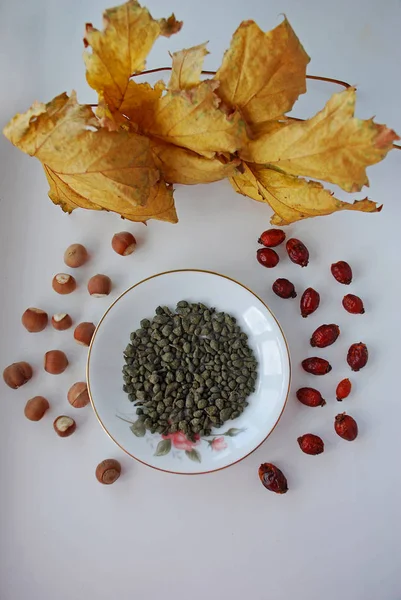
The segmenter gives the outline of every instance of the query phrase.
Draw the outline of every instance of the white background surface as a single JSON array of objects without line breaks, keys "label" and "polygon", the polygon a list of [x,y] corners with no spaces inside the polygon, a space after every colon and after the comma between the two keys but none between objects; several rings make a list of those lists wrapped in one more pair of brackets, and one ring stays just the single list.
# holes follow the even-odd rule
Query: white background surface
[{"label": "white background surface", "polygon": [[[370,197],[386,205],[380,215],[343,214],[293,225],[287,232],[306,241],[311,253],[310,267],[302,270],[284,259],[272,273],[261,268],[255,261],[256,239],[269,222],[270,209],[233,193],[228,183],[176,189],[179,225],[151,222],[148,227],[121,222],[117,216],[78,211],[68,218],[47,199],[47,185],[39,163],[0,139],[0,297],[0,367],[24,358],[35,366],[35,375],[29,384],[15,392],[1,385],[0,454],[1,600],[174,599],[331,600],[400,600],[401,588],[400,368],[400,194],[401,152],[393,151],[385,162],[370,169]],[[51,426],[54,416],[71,412],[65,397],[69,385],[84,377],[85,351],[71,340],[71,332],[28,335],[20,324],[20,315],[29,304],[54,312],[68,310],[76,321],[98,319],[111,300],[132,283],[158,271],[189,267],[211,269],[238,279],[268,301],[288,335],[294,368],[293,392],[280,423],[265,444],[248,459],[227,470],[206,476],[182,477],[155,472],[126,457],[105,435],[89,407],[75,414],[78,432],[68,439],[57,438]],[[186,23],[181,34],[158,42],[148,61],[149,68],[168,63],[167,51],[210,40],[207,68],[217,67],[233,31],[242,19],[253,18],[266,30],[276,25],[284,11],[312,58],[308,73],[337,77],[359,85],[358,115],[387,123],[400,132],[401,81],[399,76],[401,8],[399,0],[374,1],[260,0],[148,1],[155,17],[167,16],[172,10]],[[26,110],[35,99],[46,101],[62,91],[76,89],[81,102],[96,100],[85,82],[82,54],[83,23],[90,20],[99,27],[105,2],[98,0],[17,0],[0,3],[0,119],[2,127],[15,112]],[[299,386],[314,383],[299,368],[300,359],[312,354],[307,342],[311,332],[323,322],[339,322],[343,336],[325,354],[333,364],[333,372],[317,382],[329,403],[323,409],[309,409],[296,402],[293,393]],[[340,407],[333,397],[336,383],[349,372],[344,359],[348,344],[361,340],[369,344],[370,360],[366,370],[352,376],[355,389],[343,408],[357,419],[361,434],[352,445],[335,436],[332,422]],[[76,276],[81,289],[70,297],[55,296],[50,285],[53,274],[63,269],[62,252],[71,242],[84,242],[94,258]],[[284,301],[272,296],[270,285],[277,276],[289,276],[300,290],[310,284],[322,292],[321,310],[305,321],[299,317],[297,301]],[[330,277],[329,264],[342,258],[353,264],[355,279],[349,291],[362,294],[367,314],[359,318],[346,314],[339,304],[345,290]],[[290,490],[284,497],[268,493],[258,481],[257,468],[264,461],[275,462],[287,474]],[[106,456],[120,459],[124,473],[115,485],[103,488],[94,478],[95,465]],[[66,350],[72,365],[61,377],[50,376],[41,369],[42,354],[52,347]],[[293,113],[306,117],[322,106],[334,88],[314,83]],[[138,252],[122,259],[109,248],[113,232],[128,228],[139,238]],[[115,282],[110,299],[89,299],[84,283],[95,272],[107,272]],[[48,397],[53,408],[40,423],[28,422],[22,414],[26,399],[39,393]],[[296,437],[309,431],[320,434],[327,444],[324,455],[308,457],[297,448]]]}]

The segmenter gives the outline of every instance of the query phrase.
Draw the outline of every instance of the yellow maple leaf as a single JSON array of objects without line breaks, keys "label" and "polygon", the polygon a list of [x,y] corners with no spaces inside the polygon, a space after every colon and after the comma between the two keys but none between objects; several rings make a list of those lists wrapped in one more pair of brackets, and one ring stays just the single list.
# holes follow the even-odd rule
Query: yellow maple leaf
[{"label": "yellow maple leaf", "polygon": [[215,76],[220,83],[217,94],[230,106],[239,108],[247,123],[254,124],[277,119],[289,111],[300,94],[306,92],[306,66],[310,60],[288,22],[285,18],[284,21],[271,31],[265,33],[252,21],[243,21],[234,34],[230,46],[225,54],[222,63]]},{"label": "yellow maple leaf", "polygon": [[160,182],[152,188],[147,205],[146,206],[128,207],[120,213],[122,217],[132,221],[136,221],[145,222],[150,219],[153,219],[165,221],[172,223],[177,223],[178,221],[174,203],[173,192],[173,188],[170,184],[166,185],[164,182]]},{"label": "yellow maple leaf", "polygon": [[81,208],[93,210],[105,210],[102,206],[96,204],[90,201],[85,197],[79,194],[59,176],[59,174],[52,170],[47,164],[42,164],[50,189],[48,194],[53,203],[60,206],[65,213],[70,213],[77,208]]},{"label": "yellow maple leaf", "polygon": [[233,153],[243,146],[247,139],[245,125],[237,111],[228,114],[221,106],[221,101],[215,93],[218,83],[210,80],[201,82],[197,86],[187,90],[179,91],[167,91],[165,95],[159,98],[155,105],[155,111],[142,121],[142,128],[145,133],[169,143],[189,149],[207,158],[212,158],[218,153]]},{"label": "yellow maple leaf", "polygon": [[173,91],[189,89],[199,83],[205,56],[209,53],[206,49],[206,43],[193,47],[172,54],[172,70],[168,88]]},{"label": "yellow maple leaf", "polygon": [[[214,182],[233,175],[241,161],[237,157],[225,159],[221,155],[214,158],[208,158],[188,149],[162,140],[151,135],[151,147],[155,164],[159,169],[165,181],[170,183],[193,184]],[[163,82],[159,82],[153,87],[146,83],[140,84],[130,81],[129,90],[119,111],[112,110],[105,104],[101,95],[96,115],[101,119],[102,125],[106,127],[111,131],[115,131],[122,127],[148,135],[152,134],[154,117],[154,112],[165,88]],[[199,128],[195,134],[201,135]],[[191,135],[190,143],[192,144],[194,139]],[[222,119],[225,118],[225,114],[221,113]]]},{"label": "yellow maple leaf", "polygon": [[124,115],[120,112],[111,108],[107,103],[102,92],[100,92],[98,98],[98,104],[96,108],[96,115],[101,126],[110,131],[118,131],[121,129],[127,131],[132,131],[137,132],[138,128]]},{"label": "yellow maple leaf", "polygon": [[222,157],[217,157],[213,159],[209,159],[184,148],[166,143],[160,140],[151,138],[151,147],[155,163],[158,168],[167,182],[191,185],[201,183],[207,183],[214,182],[229,177],[234,176],[241,161],[237,158],[232,158],[227,161]]},{"label": "yellow maple leaf", "polygon": [[98,92],[103,92],[107,103],[115,109],[119,109],[124,100],[131,75],[144,69],[145,60],[155,41],[160,35],[169,36],[180,30],[182,23],[177,21],[173,15],[167,19],[154,20],[146,8],[141,7],[137,0],[130,0],[124,4],[105,11],[104,16],[105,27],[103,31],[96,30],[91,24],[87,24],[84,42],[86,47],[90,46],[92,51],[83,53],[87,70],[86,75],[89,85]]},{"label": "yellow maple leaf", "polygon": [[275,213],[271,220],[271,224],[283,226],[305,218],[317,216],[328,215],[341,210],[349,210],[367,212],[377,212],[381,210],[376,203],[367,199],[356,201],[352,204],[338,200],[330,191],[325,189],[319,182],[310,181],[255,164],[244,164],[242,173],[232,177],[230,181],[236,191],[259,201],[268,203]]},{"label": "yellow maple leaf", "polygon": [[273,132],[265,134],[249,142],[247,146],[241,150],[241,155],[244,160],[256,163],[274,166],[289,174],[306,176],[334,183],[349,192],[359,191],[363,185],[368,185],[366,167],[382,160],[393,146],[393,142],[399,138],[395,132],[385,126],[374,123],[372,119],[363,121],[354,117],[356,95],[353,87],[333,95],[322,111],[307,121],[294,123]]},{"label": "yellow maple leaf", "polygon": [[[154,163],[149,139],[137,134],[123,131],[111,132],[101,128],[98,121],[89,106],[77,104],[75,93],[69,97],[65,94],[61,94],[46,105],[36,103],[26,113],[16,115],[3,131],[7,138],[21,150],[39,159],[43,164],[51,189],[49,194],[52,200],[63,207],[69,213],[77,207],[104,209],[126,214],[131,212],[135,214],[136,207],[146,205],[149,213],[152,199],[157,197],[155,185],[165,186],[160,177],[160,173]],[[160,196],[156,202],[160,203]]]},{"label": "yellow maple leaf", "polygon": [[120,107],[119,112],[126,116],[139,130],[144,131],[144,123],[151,122],[152,116],[157,109],[158,103],[165,89],[164,83],[161,81],[156,83],[154,87],[147,83],[142,83],[138,84],[131,80],[128,85],[127,92],[123,101]]}]

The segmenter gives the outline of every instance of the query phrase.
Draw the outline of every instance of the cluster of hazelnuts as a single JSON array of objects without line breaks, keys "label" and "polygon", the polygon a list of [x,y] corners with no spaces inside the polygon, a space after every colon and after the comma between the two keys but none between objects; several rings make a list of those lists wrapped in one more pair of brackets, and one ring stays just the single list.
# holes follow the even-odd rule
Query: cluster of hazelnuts
[{"label": "cluster of hazelnuts", "polygon": [[[3,378],[6,384],[13,389],[17,389],[26,383],[32,378],[33,372],[32,368],[27,362],[21,361],[10,365],[3,371]],[[21,321],[26,330],[31,333],[37,333],[42,331],[47,327],[49,320],[48,313],[38,308],[29,307],[23,314]],[[63,373],[68,365],[68,359],[64,352],[57,350],[49,350],[44,357],[44,368],[46,372],[55,375]],[[101,483],[110,484],[117,480],[121,471],[121,465],[114,459],[108,459],[101,462],[96,469],[96,477]],[[27,401],[24,411],[25,417],[32,421],[40,421],[50,407],[48,400],[42,396],[35,396]],[[82,408],[88,405],[90,400],[86,382],[77,382],[72,385],[66,397],[73,408]],[[67,248],[64,254],[64,263],[71,268],[77,268],[85,264],[89,258],[86,248],[80,244],[73,244]],[[130,232],[121,232],[114,235],[112,241],[112,248],[120,255],[127,256],[135,250],[136,240]],[[105,275],[98,274],[90,278],[87,286],[89,294],[94,297],[105,297],[111,292],[111,279]],[[76,287],[76,280],[71,274],[59,273],[53,278],[52,287],[58,293],[64,295],[73,292]],[[53,427],[56,433],[63,438],[72,435],[76,429],[76,421],[71,417],[62,414],[54,420]],[[87,347],[89,346],[95,330],[95,324],[88,322],[82,322],[74,328],[74,338],[77,343]],[[72,325],[72,319],[68,313],[57,313],[52,316],[50,322],[54,329],[61,331],[69,329]]]}]

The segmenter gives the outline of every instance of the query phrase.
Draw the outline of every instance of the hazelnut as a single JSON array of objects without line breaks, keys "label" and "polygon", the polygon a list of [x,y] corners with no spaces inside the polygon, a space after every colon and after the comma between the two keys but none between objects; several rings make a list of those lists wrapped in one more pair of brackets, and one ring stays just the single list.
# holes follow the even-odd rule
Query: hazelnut
[{"label": "hazelnut", "polygon": [[26,310],[23,314],[21,320],[24,327],[30,332],[39,332],[45,329],[48,323],[48,316],[46,312],[40,309],[31,307]]},{"label": "hazelnut", "polygon": [[57,350],[51,350],[46,353],[44,357],[44,368],[48,373],[53,374],[60,374],[64,372],[68,365],[68,361],[67,357],[63,351]]},{"label": "hazelnut", "polygon": [[27,362],[20,362],[14,363],[5,368],[3,372],[3,378],[6,384],[11,388],[16,389],[20,387],[26,383],[31,379],[33,373],[32,368]]},{"label": "hazelnut", "polygon": [[81,408],[87,406],[90,401],[86,382],[77,382],[69,389],[67,397],[70,404],[76,408]]},{"label": "hazelnut", "polygon": [[90,295],[94,297],[102,297],[106,296],[110,293],[111,289],[111,281],[109,277],[101,274],[97,274],[90,279],[88,283],[88,290]]},{"label": "hazelnut", "polygon": [[67,416],[63,415],[56,418],[53,423],[53,427],[56,433],[61,437],[67,437],[73,434],[76,429],[76,423],[74,419]]},{"label": "hazelnut", "polygon": [[77,343],[84,346],[89,346],[93,335],[96,328],[94,324],[90,322],[83,322],[78,324],[74,331],[74,338]]},{"label": "hazelnut", "polygon": [[49,403],[46,398],[41,396],[37,396],[27,401],[24,411],[26,418],[32,421],[37,421],[41,420],[45,413],[50,407]]},{"label": "hazelnut", "polygon": [[69,314],[63,313],[57,313],[52,316],[51,323],[54,329],[61,331],[65,330],[71,327],[72,323],[72,320]]},{"label": "hazelnut", "polygon": [[81,266],[86,263],[89,257],[86,248],[82,245],[77,243],[69,246],[64,254],[64,261],[67,266],[72,268],[76,268]]},{"label": "hazelnut", "polygon": [[117,460],[113,459],[107,459],[99,463],[96,469],[96,477],[99,482],[103,484],[111,484],[115,482],[119,478],[121,471],[121,465]]},{"label": "hazelnut", "polygon": [[124,231],[114,235],[112,239],[112,247],[115,252],[120,255],[125,256],[132,254],[134,252],[136,245],[136,239],[130,232]]},{"label": "hazelnut", "polygon": [[62,295],[68,294],[72,292],[76,289],[76,282],[73,276],[63,273],[59,273],[54,276],[52,283],[53,290]]}]

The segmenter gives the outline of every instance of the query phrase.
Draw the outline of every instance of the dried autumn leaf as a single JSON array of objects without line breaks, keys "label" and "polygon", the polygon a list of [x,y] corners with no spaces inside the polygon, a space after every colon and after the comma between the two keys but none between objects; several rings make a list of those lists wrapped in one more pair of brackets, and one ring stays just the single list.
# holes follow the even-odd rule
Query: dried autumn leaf
[{"label": "dried autumn leaf", "polygon": [[221,158],[208,159],[184,148],[166,143],[156,139],[151,139],[151,146],[155,163],[162,174],[165,181],[172,183],[178,183],[190,185],[194,184],[214,182],[234,175],[241,161],[237,157],[226,162]]},{"label": "dried autumn leaf", "polygon": [[[150,138],[152,151],[155,164],[160,171],[164,180],[170,183],[193,184],[214,182],[235,174],[236,168],[241,161],[238,157],[226,160],[222,157],[206,158],[188,149],[177,146],[152,137]],[[161,95],[165,85],[159,81],[153,89],[149,84],[137,84],[131,80],[130,84],[133,95],[126,95],[124,102],[125,114],[123,115],[118,111],[112,111],[101,100],[96,112],[103,126],[112,131],[116,131],[121,128],[145,133],[147,118],[151,121],[156,102]]]},{"label": "dried autumn leaf", "polygon": [[86,47],[91,46],[92,52],[84,52],[84,59],[87,70],[86,74],[89,85],[98,92],[103,92],[106,100],[110,107],[119,109],[126,95],[130,76],[144,69],[146,58],[156,40],[160,35],[169,36],[181,30],[182,23],[177,21],[173,15],[167,19],[154,20],[147,9],[142,7],[136,0],[130,0],[124,4],[105,11],[104,16],[105,27],[102,32],[94,28],[91,24],[87,24],[84,42]]},{"label": "dried autumn leaf", "polygon": [[138,221],[146,223],[147,220],[152,219],[166,221],[172,223],[177,223],[178,220],[174,204],[173,189],[171,185],[166,185],[163,181],[159,181],[151,190],[150,195],[146,206],[128,207],[120,213],[122,217],[132,221]]},{"label": "dried autumn leaf", "polygon": [[229,115],[221,108],[221,101],[214,92],[219,83],[212,81],[204,81],[192,89],[175,92],[169,91],[163,96],[159,98],[155,105],[155,112],[142,120],[142,129],[147,134],[161,139],[172,144],[189,149],[207,158],[213,158],[216,153],[233,153],[244,145],[247,138],[244,123],[236,110]]},{"label": "dried autumn leaf", "polygon": [[274,166],[289,174],[307,176],[337,184],[348,192],[359,191],[363,185],[368,185],[366,167],[382,160],[393,146],[393,142],[399,138],[395,132],[385,126],[374,123],[372,119],[363,121],[354,117],[354,112],[356,96],[354,87],[333,95],[323,110],[307,121],[293,123],[272,133],[268,133],[248,143],[247,147],[241,150],[241,158],[250,162]]},{"label": "dried autumn leaf", "polygon": [[24,114],[18,115],[6,126],[4,133],[9,140],[21,150],[39,159],[42,163],[51,186],[50,198],[70,213],[78,206],[115,211],[121,214],[135,216],[137,206],[146,205],[146,210],[137,214],[143,215],[151,213],[154,201],[155,212],[171,212],[171,204],[161,188],[166,187],[163,182],[159,182],[160,174],[154,163],[149,139],[143,136],[123,131],[113,132],[100,128],[98,121],[89,106],[77,104],[74,92],[70,98],[65,94],[60,95],[47,104],[36,104]]},{"label": "dried autumn leaf", "polygon": [[109,107],[104,98],[104,94],[101,92],[98,97],[98,104],[96,108],[96,115],[101,126],[110,131],[118,131],[122,129],[126,131],[136,131],[138,130],[131,125],[133,125],[123,114],[118,111],[114,111]]},{"label": "dried autumn leaf", "polygon": [[203,66],[204,58],[208,53],[206,49],[206,43],[174,53],[172,56],[172,70],[168,88],[172,91],[189,89],[199,83]]},{"label": "dried autumn leaf", "polygon": [[64,212],[71,213],[76,208],[81,208],[93,210],[104,210],[101,206],[93,203],[73,190],[70,186],[61,179],[60,176],[47,165],[43,164],[44,171],[50,187],[48,194],[53,203],[60,206]]},{"label": "dried autumn leaf", "polygon": [[340,201],[336,198],[318,182],[306,180],[255,164],[244,165],[243,173],[234,177],[230,180],[235,190],[256,200],[268,203],[275,213],[271,220],[272,224],[282,226],[310,217],[326,215],[343,210],[349,210],[367,212],[376,212],[381,210],[376,203],[367,199],[356,201],[352,204]]},{"label": "dried autumn leaf", "polygon": [[131,80],[128,85],[126,94],[120,107],[119,112],[126,116],[136,128],[138,130],[144,131],[143,123],[152,121],[153,115],[158,106],[158,102],[161,97],[165,87],[162,81],[156,83],[154,87],[147,83],[138,84]]},{"label": "dried autumn leaf", "polygon": [[217,94],[229,105],[238,108],[249,125],[277,119],[289,111],[300,94],[306,92],[306,66],[310,60],[299,41],[288,21],[284,21],[274,29],[265,33],[252,21],[244,21],[234,33],[230,47],[225,53],[222,64],[214,78],[220,82]]}]

